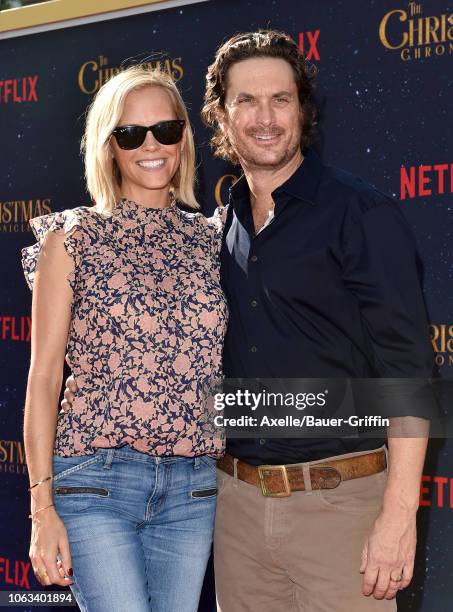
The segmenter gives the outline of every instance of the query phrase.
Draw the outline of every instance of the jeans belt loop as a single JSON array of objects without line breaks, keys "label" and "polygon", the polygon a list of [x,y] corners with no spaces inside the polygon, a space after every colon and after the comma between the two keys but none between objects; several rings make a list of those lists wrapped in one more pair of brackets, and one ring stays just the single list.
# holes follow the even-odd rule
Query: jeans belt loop
[{"label": "jeans belt loop", "polygon": [[103,467],[103,469],[111,469],[111,465],[114,457],[115,449],[113,448],[109,448],[106,453],[105,455],[105,459]]},{"label": "jeans belt loop", "polygon": [[312,491],[312,487],[310,471],[310,466],[304,463],[302,467],[303,471],[304,485],[306,493],[311,493]]},{"label": "jeans belt loop", "polygon": [[238,460],[235,456],[233,459],[233,479],[234,477],[233,483],[233,487],[237,488],[238,486],[238,467],[237,469]]},{"label": "jeans belt loop", "polygon": [[237,466],[238,460],[237,458],[234,458],[233,463],[233,476],[236,481],[238,478],[238,470]]}]

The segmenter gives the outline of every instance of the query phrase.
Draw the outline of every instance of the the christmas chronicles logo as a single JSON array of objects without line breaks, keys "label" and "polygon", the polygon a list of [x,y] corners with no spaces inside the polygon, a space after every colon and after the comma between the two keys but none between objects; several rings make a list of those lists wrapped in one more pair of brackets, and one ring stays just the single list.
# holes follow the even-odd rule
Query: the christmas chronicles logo
[{"label": "the christmas chronicles logo", "polygon": [[299,35],[299,48],[306,60],[313,60],[320,61],[320,57],[318,47],[318,42],[320,34],[320,29],[314,31],[300,32]]},{"label": "the christmas chronicles logo", "polygon": [[431,340],[436,357],[435,356],[436,364],[440,367],[445,365],[452,366],[453,364],[453,325],[439,324],[431,324],[430,327]]},{"label": "the christmas chronicles logo", "polygon": [[0,472],[6,473],[27,474],[27,470],[24,447],[22,442],[19,440],[0,440]]},{"label": "the christmas chronicles logo", "polygon": [[11,79],[0,80],[0,104],[18,103],[25,102],[38,102],[38,95],[37,91],[38,75],[34,75]]},{"label": "the christmas chronicles logo", "polygon": [[[95,94],[105,82],[126,68],[109,66],[109,59],[101,54],[98,58],[89,60],[83,63],[79,70],[78,77],[78,84],[81,91],[86,94]],[[182,57],[176,58],[166,58],[143,63],[144,66],[150,69],[159,69],[168,73],[174,81],[178,81],[183,77],[184,71],[182,65]]]},{"label": "the christmas chronicles logo", "polygon": [[224,206],[228,204],[229,198],[229,188],[238,180],[238,176],[231,174],[225,174],[220,177],[217,182],[215,188],[215,199],[218,206]]},{"label": "the christmas chronicles logo", "polygon": [[379,36],[381,43],[389,50],[399,50],[402,61],[417,60],[423,58],[439,57],[445,55],[453,54],[453,13],[447,13],[425,16],[422,4],[415,2],[409,2],[407,8],[389,11],[382,19],[379,28]]},{"label": "the christmas chronicles logo", "polygon": [[52,213],[50,197],[43,199],[35,199],[8,201],[0,202],[0,232],[26,232],[31,230],[29,223],[30,219],[42,215]]},{"label": "the christmas chronicles logo", "polygon": [[401,166],[400,171],[400,199],[403,200],[418,197],[428,197],[434,195],[453,194],[453,163],[439,163],[437,164],[412,166],[408,167]]}]

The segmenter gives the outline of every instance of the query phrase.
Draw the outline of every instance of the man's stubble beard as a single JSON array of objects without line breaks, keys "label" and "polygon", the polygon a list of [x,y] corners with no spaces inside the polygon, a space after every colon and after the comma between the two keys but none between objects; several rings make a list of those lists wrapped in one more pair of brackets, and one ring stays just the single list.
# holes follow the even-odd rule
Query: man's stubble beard
[{"label": "man's stubble beard", "polygon": [[230,140],[230,143],[241,166],[252,169],[270,169],[278,170],[286,166],[294,157],[300,149],[300,134],[297,142],[291,143],[290,148],[286,148],[282,151],[280,157],[268,160],[266,155],[261,156],[251,149],[252,148],[242,143],[237,144]]}]

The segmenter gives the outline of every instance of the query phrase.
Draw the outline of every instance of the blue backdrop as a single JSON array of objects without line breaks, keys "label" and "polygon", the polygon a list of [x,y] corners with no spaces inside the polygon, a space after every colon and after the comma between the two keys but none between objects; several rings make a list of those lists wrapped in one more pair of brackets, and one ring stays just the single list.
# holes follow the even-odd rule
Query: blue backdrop
[{"label": "blue backdrop", "polygon": [[[206,214],[222,201],[239,170],[212,158],[208,143],[209,134],[199,119],[206,70],[219,43],[236,32],[268,27],[285,30],[296,39],[319,71],[317,93],[321,115],[320,134],[317,147],[324,160],[356,173],[397,199],[414,228],[425,267],[425,286],[434,348],[444,378],[453,378],[452,262],[452,222],[453,158],[450,114],[453,48],[452,6],[441,0],[419,3],[402,0],[327,0],[317,3],[300,0],[213,0],[209,2],[0,41],[0,122],[1,130],[0,217],[1,291],[0,302],[0,590],[39,590],[29,564],[28,551],[30,534],[28,480],[22,441],[23,400],[29,361],[30,297],[20,266],[19,249],[33,242],[28,222],[31,217],[90,202],[85,190],[79,146],[86,108],[97,88],[126,62],[141,60],[162,63],[178,82],[192,118],[199,158],[198,193]],[[449,441],[432,441],[424,473],[419,514],[419,542],[415,580],[399,599],[400,611],[447,612],[453,608],[453,526],[453,444]],[[211,573],[207,579],[200,611],[215,610]]]}]

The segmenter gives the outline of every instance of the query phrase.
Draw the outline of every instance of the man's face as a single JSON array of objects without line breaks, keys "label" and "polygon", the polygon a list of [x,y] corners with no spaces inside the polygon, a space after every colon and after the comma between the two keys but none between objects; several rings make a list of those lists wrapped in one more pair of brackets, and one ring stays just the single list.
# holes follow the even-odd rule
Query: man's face
[{"label": "man's face", "polygon": [[301,113],[297,89],[292,68],[286,60],[275,58],[252,58],[235,63],[228,69],[225,110],[220,123],[239,159],[242,166],[252,169],[270,169],[279,170],[300,154],[301,126]]}]

